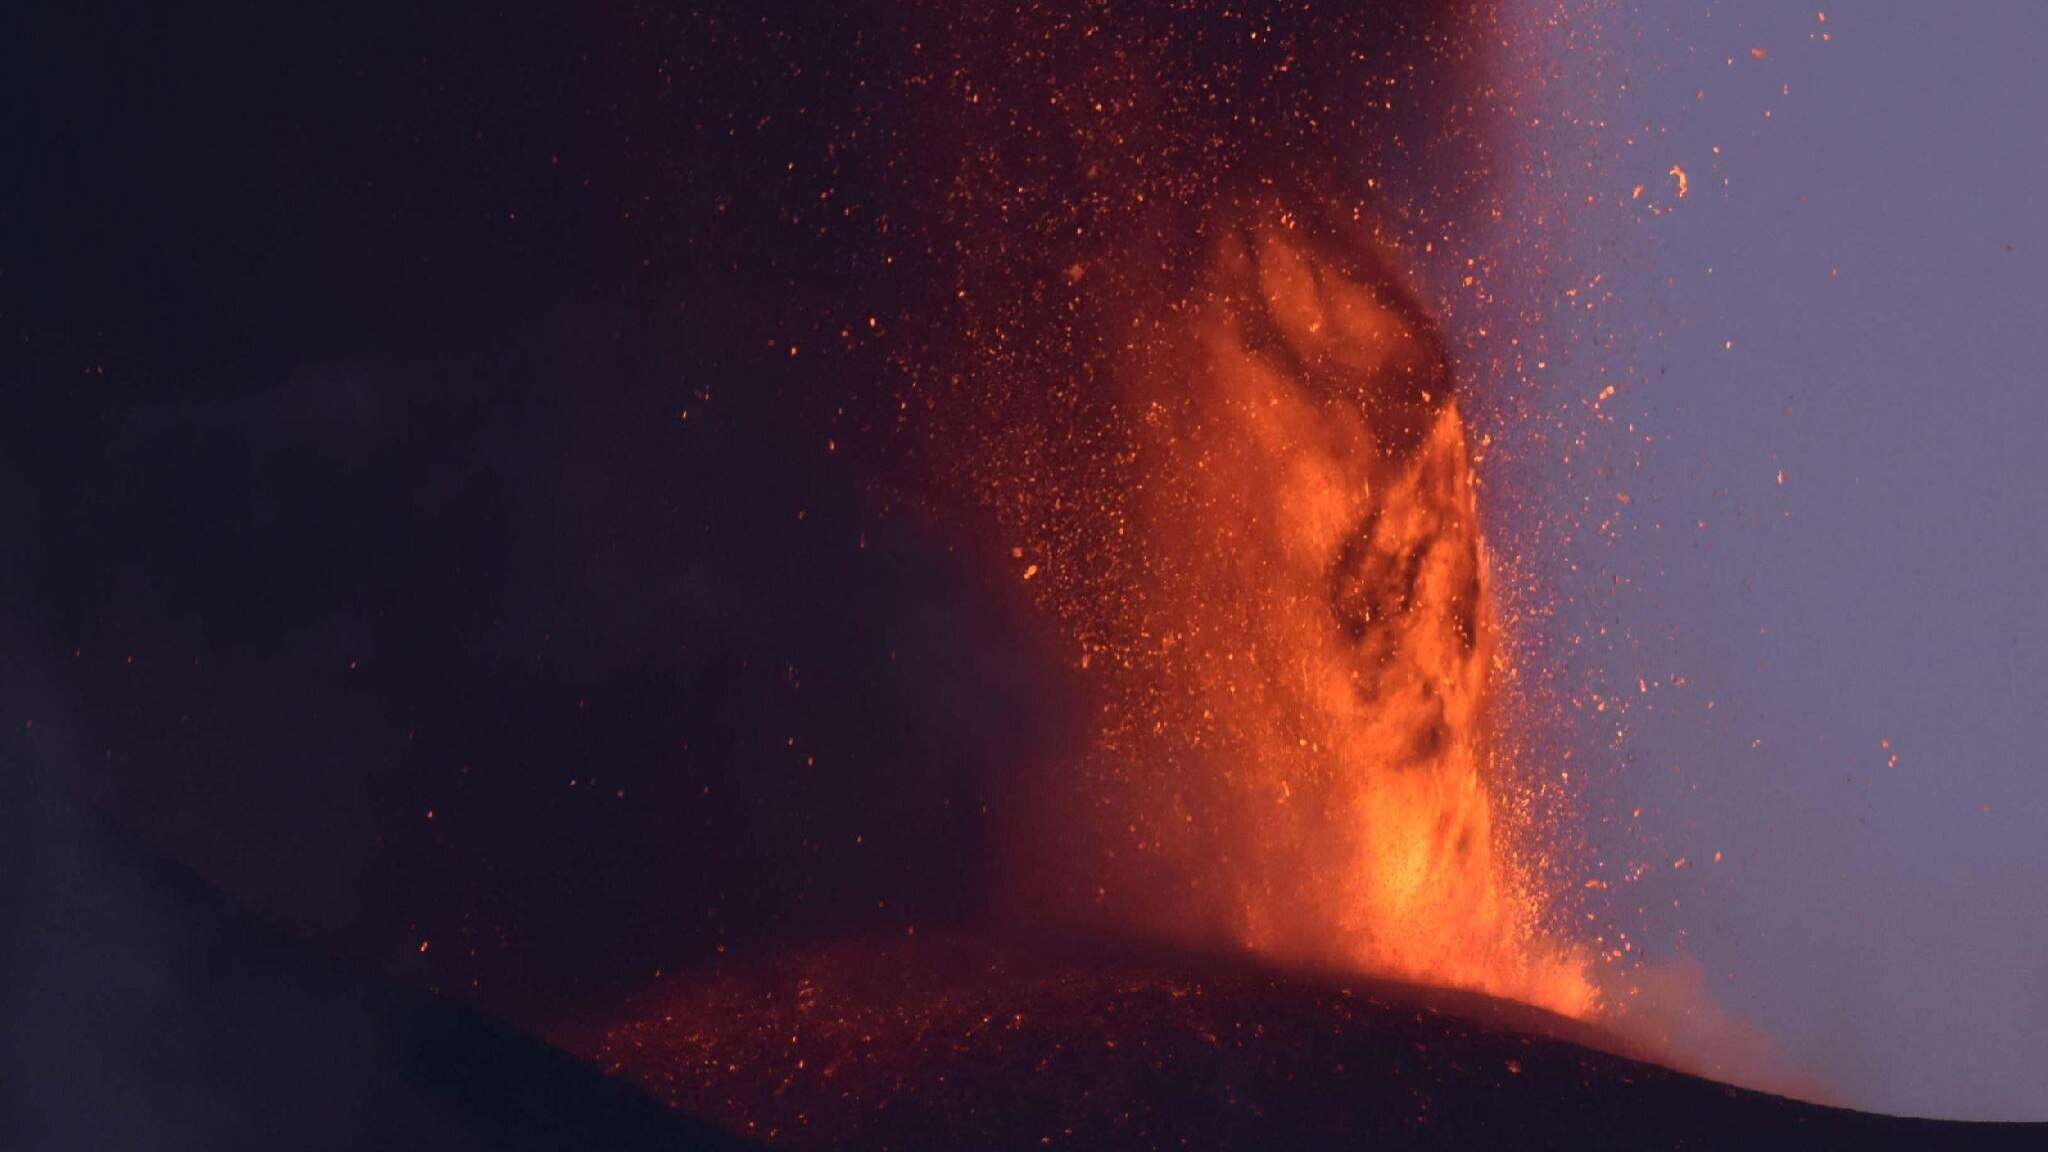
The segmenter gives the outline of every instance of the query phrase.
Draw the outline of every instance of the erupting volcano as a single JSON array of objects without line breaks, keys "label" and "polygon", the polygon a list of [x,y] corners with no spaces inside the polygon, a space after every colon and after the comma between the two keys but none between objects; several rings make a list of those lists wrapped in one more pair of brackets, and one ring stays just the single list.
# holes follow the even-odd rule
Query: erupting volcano
[{"label": "erupting volcano", "polygon": [[[1000,814],[1002,880],[990,897],[988,940],[1118,939],[1150,956],[1236,954],[1282,970],[1471,990],[1579,1019],[1597,1016],[1601,1003],[1585,954],[1557,934],[1540,880],[1538,820],[1502,754],[1491,685],[1504,663],[1458,365],[1412,286],[1369,171],[1417,160],[1403,133],[1431,132],[1467,149],[1458,117],[1417,115],[1422,93],[1473,67],[1481,13],[1400,3],[1353,16],[1289,9],[1266,18],[1029,7],[999,16],[919,14],[896,45],[920,66],[862,91],[847,148],[883,150],[885,264],[902,250],[946,292],[913,291],[911,306],[840,329],[842,346],[876,340],[925,481],[915,500],[956,526],[1049,625],[1082,717],[1077,748],[1028,768]],[[790,1025],[792,1068],[823,1065],[827,1079],[878,1057],[895,1083],[926,1076],[896,1061],[917,1046],[854,1024],[863,1010],[833,995],[840,970],[893,963],[858,949],[768,962],[798,973],[797,1005],[836,1003],[825,1052],[812,1028],[748,1013],[743,983],[643,998],[622,1023],[572,1030],[574,1045],[715,1115],[730,1101],[751,1131],[789,1130],[796,1120],[719,1090],[725,1071],[774,1062],[758,1039]],[[919,1033],[983,994],[915,991],[874,1010]],[[1043,997],[1077,976],[1048,974],[1040,956],[1008,984],[1020,1018],[1044,1019]]]},{"label": "erupting volcano", "polygon": [[[1401,1005],[1417,995],[1390,981],[1468,989],[1580,1018],[1600,1005],[1584,959],[1546,934],[1541,897],[1515,863],[1527,830],[1500,821],[1488,684],[1499,656],[1473,468],[1452,362],[1375,238],[1363,203],[1297,202],[1254,183],[1217,201],[1186,239],[1199,255],[1185,292],[1083,299],[1105,329],[1126,335],[1098,369],[1112,396],[1116,466],[1045,481],[1050,515],[1010,557],[1038,603],[1060,620],[1098,713],[1088,752],[1048,776],[1052,799],[1017,839],[1027,890],[993,944],[856,945],[764,961],[653,998],[627,1023],[570,1041],[680,1103],[768,1137],[830,1141],[861,1130],[853,1115],[893,1106],[930,1140],[963,1135],[975,1114],[995,1105],[971,1085],[1003,1065],[1029,1060],[1082,1098],[1090,1031],[1128,1029],[1157,1069],[1260,1023],[1210,1014],[1279,1009],[1292,1028],[1328,1012],[1342,1037],[1362,1027],[1323,981],[1350,978]],[[1069,1100],[1067,1135],[1156,1139],[1187,1127],[1194,1115],[1108,1120]],[[1183,960],[1149,946],[1078,952],[1023,944],[1035,923],[1052,932],[1178,943]],[[1392,1076],[1372,1096],[1426,1129],[1434,1090]],[[1295,985],[1217,958],[1235,950],[1288,970],[1332,974]],[[1518,1028],[1557,1031],[1562,1019],[1508,1013]],[[963,1080],[959,1091],[909,1087]]]},{"label": "erupting volcano", "polygon": [[[1784,1098],[2016,1115],[2040,1028],[1996,1031],[2040,1001],[2039,858],[2018,853],[2039,787],[1931,763],[1985,756],[2025,706],[2025,501],[2006,489],[2035,407],[2017,290],[2031,212],[2003,122],[1982,129],[2001,166],[1939,188],[2010,210],[1892,252],[1891,220],[1959,214],[1893,155],[1950,141],[1952,110],[2008,101],[2006,86],[1894,101],[1803,67],[1886,21],[1771,9],[1470,0],[1090,0],[277,5],[28,5],[1,44],[28,79],[0,304],[20,368],[0,392],[0,766],[28,765],[0,841],[30,898],[11,923],[16,1061],[0,1072],[5,1146],[1263,1148],[1913,1143],[1951,1130]],[[1884,132],[1837,187],[1756,180],[1763,137],[1823,104],[1792,97],[1810,77]],[[1912,638],[1963,624],[1929,589],[1984,599],[1980,651]],[[1782,242],[1825,264],[1828,308],[1760,250]],[[1826,623],[1831,600],[1896,555],[1905,574]],[[1950,684],[1838,677],[1854,662],[1936,667]],[[1930,417],[1904,377],[1967,372]],[[1943,76],[1975,74],[1983,46],[1957,31]],[[1869,342],[1887,298],[1911,336]],[[2010,50],[1995,84],[2039,68]],[[1981,526],[1949,537],[1956,500]]]},{"label": "erupting volcano", "polygon": [[1127,493],[1078,491],[1064,503],[1083,521],[1031,573],[1075,631],[1106,692],[1101,728],[1081,778],[1101,796],[1069,801],[1095,825],[1095,904],[1150,933],[1210,946],[1233,945],[1288,964],[1347,969],[1488,991],[1580,1016],[1596,1001],[1582,966],[1543,936],[1539,900],[1513,865],[1520,842],[1498,823],[1488,681],[1499,658],[1473,474],[1452,366],[1434,327],[1401,287],[1355,204],[1294,204],[1264,189],[1228,199],[1189,238],[1205,255],[1190,292],[1140,307],[1110,368],[1130,431]]}]

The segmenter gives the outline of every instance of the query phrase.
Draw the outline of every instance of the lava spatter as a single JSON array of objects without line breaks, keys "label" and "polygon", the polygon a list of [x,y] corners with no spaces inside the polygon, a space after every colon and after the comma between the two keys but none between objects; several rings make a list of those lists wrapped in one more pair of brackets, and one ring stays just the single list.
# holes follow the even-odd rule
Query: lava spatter
[{"label": "lava spatter", "polygon": [[1109,654],[1104,726],[1082,774],[1097,791],[1095,906],[1107,915],[1173,938],[1235,945],[1283,962],[1361,969],[1483,990],[1578,1015],[1592,1011],[1597,998],[1577,959],[1541,938],[1540,901],[1524,887],[1494,813],[1488,683],[1498,659],[1473,472],[1452,371],[1436,331],[1354,215],[1254,188],[1223,201],[1201,231],[1206,257],[1190,291],[1136,317],[1135,336],[1112,362],[1122,410],[1130,415],[1135,494],[1100,532],[1122,536],[1130,559],[1113,580],[1056,606],[1085,625]]}]

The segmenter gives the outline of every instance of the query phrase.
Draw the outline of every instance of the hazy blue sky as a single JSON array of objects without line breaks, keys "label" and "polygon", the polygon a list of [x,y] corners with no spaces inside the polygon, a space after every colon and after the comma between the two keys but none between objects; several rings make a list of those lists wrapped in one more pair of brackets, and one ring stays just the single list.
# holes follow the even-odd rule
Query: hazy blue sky
[{"label": "hazy blue sky", "polygon": [[[1611,235],[1612,252],[1575,254],[1617,283],[1605,323],[1624,337],[1615,351],[1572,355],[1582,372],[1606,356],[1632,358],[1641,376],[1610,408],[1659,440],[1629,477],[1628,524],[1606,563],[1632,582],[1611,607],[1635,651],[1614,672],[1663,684],[1661,702],[1634,709],[1621,791],[1645,808],[1644,835],[1671,854],[1723,863],[1645,882],[1663,954],[1679,928],[1720,998],[1862,1106],[1923,1114],[2048,1119],[2048,674],[2047,400],[2038,342],[2048,327],[2043,186],[2048,184],[2048,4],[1799,4],[1739,2],[1628,6],[1603,21],[1608,59],[1568,63],[1573,81],[1619,90],[1594,179],[1621,187],[1646,178],[1673,210]],[[1691,195],[1676,203],[1663,164],[1687,168]]]}]

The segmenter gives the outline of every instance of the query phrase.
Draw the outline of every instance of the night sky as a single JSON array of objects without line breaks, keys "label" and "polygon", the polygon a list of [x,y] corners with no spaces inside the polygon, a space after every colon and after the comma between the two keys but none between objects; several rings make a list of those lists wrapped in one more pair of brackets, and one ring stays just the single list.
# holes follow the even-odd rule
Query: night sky
[{"label": "night sky", "polygon": [[[800,391],[783,352],[753,341],[802,293],[825,292],[830,246],[755,249],[821,176],[783,169],[823,128],[799,110],[847,79],[769,76],[760,59],[699,53],[680,93],[660,80],[664,57],[717,19],[555,18],[457,11],[320,19],[256,9],[45,13],[14,44],[36,46],[8,280],[19,367],[6,395],[10,578],[27,593],[12,625],[77,726],[47,721],[46,770],[67,773],[145,837],[262,911],[446,986],[523,999],[794,925],[959,916],[978,893],[989,743],[1023,754],[1032,743],[987,688],[1028,682],[1028,642],[978,601],[948,543],[868,497],[802,418],[836,382]],[[757,58],[792,50],[787,30],[733,14],[723,35]],[[767,89],[792,112],[756,128]]]},{"label": "night sky", "polygon": [[[2038,125],[2048,92],[2029,52],[2048,29],[2039,5],[1995,2],[1942,13],[1909,6],[1718,3],[1684,11],[1621,5],[1583,52],[1560,59],[1559,107],[1604,120],[1539,133],[1556,152],[1554,195],[1599,195],[1560,266],[1607,275],[1597,334],[1560,355],[1566,395],[1620,384],[1580,463],[1530,468],[1546,507],[1595,506],[1618,527],[1545,556],[1561,587],[1580,589],[1576,624],[1610,633],[1577,659],[1623,714],[1586,727],[1590,739],[1627,732],[1601,769],[1589,817],[1610,858],[1654,865],[1628,905],[1647,908],[1643,937],[1653,957],[1691,956],[1716,997],[1862,1106],[1909,1113],[2041,1119],[2048,1109],[2048,798],[2038,752],[2048,738],[2039,704],[2048,613],[2038,592],[2048,480],[2037,444],[2045,413],[2038,341],[2048,310],[2038,279],[2048,158]],[[1673,198],[1672,165],[1691,173],[1691,196]]]},{"label": "night sky", "polygon": [[[0,418],[0,750],[34,795],[93,812],[314,947],[543,1030],[650,976],[763,944],[981,925],[1035,848],[1008,843],[1038,767],[1074,754],[1086,723],[1055,628],[1019,591],[1008,540],[972,530],[974,493],[947,490],[927,445],[952,431],[944,381],[901,381],[953,308],[961,250],[929,243],[959,222],[938,190],[957,178],[938,114],[889,116],[872,78],[928,68],[920,29],[876,9],[603,5],[549,14],[477,5],[356,5],[330,16],[259,4],[25,6],[0,18],[4,98]],[[1955,22],[1829,18],[1837,36],[1746,150],[1647,238],[1612,241],[1623,330],[1646,383],[1618,401],[1660,437],[1632,498],[1673,522],[1733,521],[1722,536],[1629,529],[1584,569],[1635,581],[1597,604],[1557,565],[1575,612],[1611,614],[1618,637],[1572,673],[1624,683],[1682,672],[1718,698],[1715,716],[1638,710],[1628,752],[1595,764],[1588,837],[1613,857],[1727,854],[1721,871],[1640,914],[1652,959],[1695,958],[1714,996],[1858,1106],[1930,1114],[2042,1119],[2048,1023],[2046,793],[2026,765],[2036,746],[2040,470],[2027,440],[2041,425],[2029,339],[2044,318],[2027,263],[2040,248],[2041,88],[2022,49],[2045,29],[2018,4]],[[1748,136],[1758,103],[1679,114],[1726,46],[1804,42],[1810,22],[1750,7],[1691,22],[1617,21],[1601,66],[1642,73],[1621,106],[1665,125],[1671,164]],[[1413,134],[1447,103],[1439,92],[1378,125]],[[1521,464],[1569,505],[1593,480]],[[1586,380],[1614,344],[1558,357]],[[1664,171],[1600,154],[1620,184]],[[1597,818],[1641,804],[1648,822],[1619,831]],[[1435,166],[1404,190],[1433,196]]]}]

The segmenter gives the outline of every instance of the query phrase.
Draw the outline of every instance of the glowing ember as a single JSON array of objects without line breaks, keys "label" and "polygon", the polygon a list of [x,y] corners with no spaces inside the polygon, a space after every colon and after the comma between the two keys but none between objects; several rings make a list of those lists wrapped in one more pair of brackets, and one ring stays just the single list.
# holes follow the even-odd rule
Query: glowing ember
[{"label": "glowing ember", "polygon": [[909,487],[985,535],[993,585],[1033,601],[1056,626],[1087,720],[1082,746],[990,805],[1003,843],[993,918],[1246,951],[1288,965],[1367,971],[1483,991],[1582,1016],[1597,1006],[1584,960],[1550,938],[1526,798],[1513,794],[1492,728],[1491,684],[1511,664],[1498,636],[1460,389],[1440,330],[1407,281],[1452,235],[1490,156],[1472,104],[1480,53],[1497,32],[1485,7],[1405,0],[1356,8],[1285,3],[1253,11],[1057,5],[909,8],[860,52],[889,64],[852,86],[824,151],[818,218],[791,219],[848,261],[844,312],[776,334],[765,356],[779,371],[830,382],[831,443],[886,470],[899,446],[921,455]]},{"label": "glowing ember", "polygon": [[1470,112],[1445,105],[1492,26],[1483,10],[1413,0],[1352,12],[1289,4],[1259,14],[1123,13],[1030,5],[970,18],[925,11],[906,35],[918,69],[897,88],[874,84],[853,119],[901,145],[877,227],[939,286],[885,328],[898,421],[914,421],[938,471],[939,503],[964,492],[997,517],[1001,579],[1051,613],[1093,718],[1085,752],[1052,764],[1003,811],[1012,921],[1040,918],[1247,950],[1286,963],[1371,971],[1472,988],[1584,1015],[1597,1001],[1581,960],[1547,939],[1526,814],[1507,790],[1490,728],[1489,681],[1509,664],[1498,640],[1458,386],[1442,336],[1406,281],[1448,232],[1388,226],[1410,196],[1450,199],[1485,154]]},{"label": "glowing ember", "polygon": [[[831,1147],[1315,1147],[1383,1135],[1479,1143],[1504,1113],[1580,1122],[1571,1105],[1600,1107],[1599,1090],[1618,1082],[1649,1095],[1684,1089],[1682,1076],[1576,1046],[1613,1041],[1593,1029],[1509,1003],[1355,977],[1327,980],[1279,974],[1225,957],[1163,957],[1118,951],[1042,952],[943,937],[836,943],[728,961],[715,970],[648,989],[628,1022],[560,1038],[669,1103],[780,1147]],[[1666,1110],[1635,1105],[1634,1114],[1668,1124]],[[1698,1088],[1725,1102],[1725,1088]]]},{"label": "glowing ember", "polygon": [[1473,474],[1449,365],[1435,329],[1402,287],[1358,213],[1260,191],[1230,198],[1205,228],[1207,256],[1192,290],[1142,317],[1112,371],[1135,425],[1136,498],[1107,531],[1124,537],[1131,559],[1115,585],[1055,604],[1112,655],[1111,692],[1090,778],[1106,785],[1095,903],[1113,917],[1162,934],[1213,944],[1219,939],[1286,962],[1363,969],[1489,991],[1578,1015],[1592,1010],[1596,996],[1578,961],[1539,938],[1537,902],[1519,886],[1495,822],[1487,682],[1497,659]]}]

